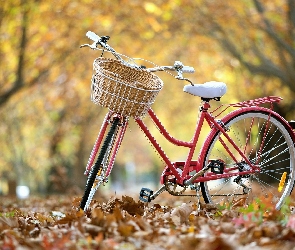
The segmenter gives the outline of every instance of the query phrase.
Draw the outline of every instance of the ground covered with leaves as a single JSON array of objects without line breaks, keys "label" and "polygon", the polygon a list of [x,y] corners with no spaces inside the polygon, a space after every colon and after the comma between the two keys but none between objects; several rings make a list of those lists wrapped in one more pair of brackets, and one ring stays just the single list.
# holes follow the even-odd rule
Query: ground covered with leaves
[{"label": "ground covered with leaves", "polygon": [[18,200],[1,197],[0,214],[0,249],[100,249],[104,250],[117,249],[202,249],[206,250],[215,249],[289,249],[295,249],[295,218],[290,201],[279,211],[274,210],[267,201],[258,199],[246,209],[234,204],[226,204],[216,207],[197,203],[195,199],[164,198],[155,203],[145,204],[129,196],[113,197],[105,199],[101,198],[92,202],[90,209],[85,213],[78,209],[80,198],[56,196],[43,198],[32,198],[25,200]]}]

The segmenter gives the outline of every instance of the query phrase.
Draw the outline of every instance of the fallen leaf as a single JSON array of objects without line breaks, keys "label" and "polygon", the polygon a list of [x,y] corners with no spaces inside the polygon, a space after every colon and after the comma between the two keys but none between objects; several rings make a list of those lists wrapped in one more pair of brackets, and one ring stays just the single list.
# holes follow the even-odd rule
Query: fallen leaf
[{"label": "fallen leaf", "polygon": [[192,206],[189,204],[183,203],[182,205],[176,208],[171,211],[171,218],[174,223],[178,226],[184,223],[187,223],[190,214],[193,210]]},{"label": "fallen leaf", "polygon": [[295,215],[291,215],[293,216],[290,216],[286,226],[290,228],[295,231]]},{"label": "fallen leaf", "polygon": [[118,227],[118,231],[123,237],[127,237],[131,235],[132,233],[133,231],[134,233],[134,227],[132,225],[120,223]]}]

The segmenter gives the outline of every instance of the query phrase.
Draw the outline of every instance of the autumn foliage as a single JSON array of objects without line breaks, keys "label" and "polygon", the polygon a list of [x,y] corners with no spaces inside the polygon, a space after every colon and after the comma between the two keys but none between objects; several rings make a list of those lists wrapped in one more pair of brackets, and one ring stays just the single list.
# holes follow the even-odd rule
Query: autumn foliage
[{"label": "autumn foliage", "polygon": [[77,208],[81,198],[49,197],[45,199],[37,198],[21,201],[5,199],[0,208],[0,249],[183,249],[237,249],[241,247],[248,249],[255,247],[259,249],[275,249],[279,246],[283,249],[289,249],[295,245],[295,218],[290,207],[290,202],[280,211],[274,210],[266,200],[257,200],[247,208],[236,207],[232,208],[230,204],[217,207],[210,205],[202,204],[186,199],[162,199],[162,204],[145,204],[128,196],[122,196],[121,198],[115,197],[93,201],[89,209],[85,213]]},{"label": "autumn foliage", "polygon": [[[144,204],[129,196],[100,198],[94,201],[85,213],[77,209],[86,181],[82,176],[88,157],[106,110],[92,104],[89,97],[93,60],[100,55],[94,51],[79,49],[79,45],[88,42],[84,34],[90,29],[98,34],[111,36],[110,43],[119,52],[132,57],[141,57],[162,65],[173,64],[176,59],[196,68],[196,74],[188,77],[194,82],[199,83],[212,80],[223,81],[228,84],[228,93],[221,101],[225,103],[241,101],[267,95],[281,95],[284,100],[276,110],[288,120],[294,119],[295,66],[295,6],[293,0],[233,0],[229,1],[195,0],[160,0],[156,1],[134,0],[93,1],[62,0],[56,1],[11,0],[1,1],[0,12],[0,192],[9,193],[8,185],[27,185],[36,193],[76,193],[78,198],[55,196],[17,200],[1,196],[0,207],[0,249],[197,249],[285,249],[292,249],[295,245],[295,217],[290,199],[281,211],[274,210],[266,200],[260,197],[246,209],[232,204],[222,204],[218,207],[200,204],[194,199],[162,198],[160,203]],[[183,85],[171,77],[162,75],[165,85],[153,107],[163,122],[176,137],[189,138],[193,132],[199,100],[188,100],[182,92]],[[123,174],[115,172],[118,166],[135,162],[139,172],[145,177],[152,172],[159,173],[159,159],[151,153],[145,139],[140,136],[140,131],[130,123],[112,175],[123,179]],[[183,152],[168,148],[167,152],[177,159],[183,158]]]},{"label": "autumn foliage", "polygon": [[[281,95],[284,100],[281,106],[276,107],[281,115],[288,119],[294,119],[294,42],[295,12],[294,1],[286,0],[201,1],[189,0],[141,1],[135,0],[93,1],[83,0],[37,1],[9,0],[0,4],[0,140],[5,145],[0,152],[0,172],[3,192],[7,193],[7,182],[14,182],[18,185],[28,185],[32,191],[53,192],[68,189],[73,186],[83,188],[85,180],[81,177],[103,116],[106,110],[92,104],[89,97],[93,60],[101,54],[85,49],[79,49],[80,45],[90,41],[84,35],[89,30],[112,37],[108,43],[119,52],[132,57],[144,58],[160,65],[171,65],[176,60],[180,60],[186,65],[194,66],[196,74],[186,76],[196,83],[214,80],[227,82],[228,92],[221,101],[225,103],[241,101],[267,95]],[[199,99],[189,99],[182,93],[183,83],[177,81],[170,76],[160,75],[165,84],[153,107],[163,122],[175,137],[189,140],[194,128]],[[133,161],[141,171],[157,170],[160,163],[158,158],[151,153],[145,139],[140,136],[140,132],[130,123],[131,136],[126,136],[116,162],[122,165]],[[172,154],[178,160],[184,158],[184,153],[178,150],[168,148],[167,152]],[[60,183],[57,179],[61,171],[65,182],[59,187],[54,187],[53,182]],[[136,145],[132,138],[138,138]]]}]

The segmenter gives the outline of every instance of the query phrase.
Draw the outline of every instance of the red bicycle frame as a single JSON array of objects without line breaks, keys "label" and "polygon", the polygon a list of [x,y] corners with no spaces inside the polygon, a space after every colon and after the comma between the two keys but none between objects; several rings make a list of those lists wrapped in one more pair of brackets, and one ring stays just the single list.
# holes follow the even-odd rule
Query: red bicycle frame
[{"label": "red bicycle frame", "polygon": [[[186,162],[171,162],[161,147],[142,120],[139,118],[135,119],[137,123],[142,130],[150,141],[159,154],[166,164],[166,166],[176,178],[176,183],[181,185],[186,184],[186,185],[191,184],[198,178],[198,182],[201,181],[206,181],[223,178],[228,178],[232,176],[239,175],[239,172],[233,173],[229,173],[230,171],[238,169],[237,167],[225,170],[225,173],[221,174],[217,174],[211,173],[205,177],[200,177],[200,172],[204,166],[203,165],[204,160],[205,162],[204,156],[205,154],[200,153],[197,161],[192,160],[195,150],[204,122],[205,120],[209,125],[213,131],[217,132],[220,131],[224,135],[228,142],[232,145],[242,158],[246,162],[251,166],[251,170],[247,171],[243,171],[243,174],[247,174],[259,171],[259,169],[250,162],[242,151],[236,145],[226,132],[226,129],[221,125],[214,118],[211,114],[207,112],[211,105],[207,102],[204,102],[201,108],[200,117],[197,123],[196,127],[195,132],[191,141],[189,142],[176,139],[169,134],[151,108],[148,113],[150,117],[158,128],[161,133],[168,141],[177,146],[181,146],[189,148],[189,152],[185,161]],[[238,161],[222,139],[220,137],[219,139],[226,150],[235,162],[238,163]],[[189,172],[194,170],[198,173],[193,176],[189,176]],[[177,170],[178,166],[183,166],[181,175]],[[207,139],[203,147],[207,148],[208,139]],[[163,183],[163,175],[161,181]]]},{"label": "red bicycle frame", "polygon": [[[176,139],[169,134],[152,109],[148,109],[148,115],[157,127],[161,134],[172,144],[188,148],[189,150],[186,160],[183,162],[172,162],[161,147],[141,118],[134,119],[152,144],[160,156],[167,165],[160,180],[163,184],[165,176],[174,175],[176,184],[183,185],[189,185],[198,182],[202,182],[235,176],[259,172],[258,162],[254,163],[249,161],[245,154],[234,142],[227,133],[227,128],[223,125],[230,119],[243,111],[264,111],[280,120],[289,127],[290,132],[292,129],[284,119],[270,109],[258,106],[261,104],[268,103],[279,102],[281,99],[277,97],[266,97],[226,106],[217,116],[224,112],[229,107],[238,107],[238,109],[230,113],[220,120],[217,120],[208,110],[210,106],[209,102],[203,102],[200,111],[200,115],[192,140],[188,142]],[[204,164],[207,150],[210,142],[215,135],[220,132],[225,137],[226,141],[220,137],[218,139],[228,154],[236,163],[241,162],[236,159],[234,154],[227,145],[231,145],[240,156],[250,167],[250,169],[242,172],[238,171],[238,165],[236,166],[224,169],[223,173],[208,172],[204,177]],[[106,177],[109,175],[114,164],[115,158],[125,133],[128,123],[128,119],[110,111],[106,115],[86,168],[85,174],[88,174],[94,161],[108,125],[111,121],[112,117],[116,116],[121,118],[121,124],[117,139],[111,154],[109,164],[107,168]],[[205,120],[212,130],[208,135],[201,149],[197,160],[192,160]],[[188,174],[192,171],[197,172],[192,176]],[[291,134],[295,141],[295,136],[292,132]],[[177,170],[181,167],[181,173]]]}]

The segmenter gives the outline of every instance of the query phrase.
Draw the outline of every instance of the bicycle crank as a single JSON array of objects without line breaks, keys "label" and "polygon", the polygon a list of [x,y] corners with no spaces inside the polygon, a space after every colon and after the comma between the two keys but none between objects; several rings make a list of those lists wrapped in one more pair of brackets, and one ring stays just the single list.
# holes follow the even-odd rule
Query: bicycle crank
[{"label": "bicycle crank", "polygon": [[180,196],[184,193],[187,188],[187,186],[181,186],[176,183],[171,182],[168,180],[169,181],[165,181],[164,184],[167,192],[172,195],[176,196]]}]

